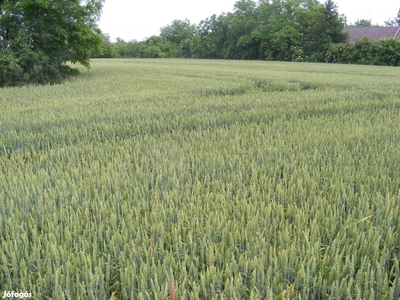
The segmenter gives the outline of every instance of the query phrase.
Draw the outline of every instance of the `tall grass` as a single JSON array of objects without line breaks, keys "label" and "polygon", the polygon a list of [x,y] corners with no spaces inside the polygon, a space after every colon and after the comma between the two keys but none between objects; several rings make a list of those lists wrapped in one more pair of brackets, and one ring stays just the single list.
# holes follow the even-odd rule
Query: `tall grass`
[{"label": "tall grass", "polygon": [[34,299],[260,299],[398,299],[400,295],[399,255],[400,195],[400,104],[399,69],[379,67],[236,61],[156,60],[93,60],[93,70],[61,85],[2,89],[0,98],[0,291],[31,291]]}]

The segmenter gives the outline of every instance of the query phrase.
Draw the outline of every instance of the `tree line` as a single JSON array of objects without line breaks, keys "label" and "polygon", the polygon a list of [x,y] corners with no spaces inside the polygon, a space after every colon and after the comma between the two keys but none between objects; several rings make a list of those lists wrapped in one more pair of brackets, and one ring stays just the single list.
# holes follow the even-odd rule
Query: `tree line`
[{"label": "tree line", "polygon": [[321,61],[322,53],[328,49],[332,43],[338,43],[346,41],[346,36],[343,32],[344,22],[332,0],[328,0],[323,4],[316,0],[261,0],[257,3],[250,0],[242,0],[235,3],[233,12],[219,15],[213,15],[197,24],[193,24],[188,20],[175,20],[170,24],[161,28],[159,36],[152,36],[141,42],[118,39],[116,43],[111,43],[106,39],[103,57],[172,57],[222,59],[262,59],[288,61]]},{"label": "tree line", "polygon": [[[162,27],[158,36],[154,35],[142,41],[125,41],[119,38],[114,44],[107,35],[102,34],[97,24],[105,0],[73,0],[65,1],[43,0],[0,0],[0,87],[34,84],[49,84],[61,82],[66,76],[79,73],[76,68],[72,68],[70,63],[90,67],[90,58],[96,57],[181,58],[266,60],[348,63],[356,63],[400,66],[400,42],[394,39],[374,42],[364,40],[353,44],[346,43],[347,36],[343,31],[346,21],[345,16],[339,14],[337,5],[331,0],[327,0],[322,4],[316,0],[261,0],[257,2],[250,0],[240,0],[235,3],[233,12],[214,15],[194,25],[188,20],[175,20],[169,25]],[[370,22],[360,19],[355,26],[370,26]],[[400,23],[400,13],[396,21],[392,20],[387,24]]]},{"label": "tree line", "polygon": [[[125,41],[119,37],[115,43],[111,43],[108,35],[104,36],[104,53],[99,57],[126,58],[130,57],[143,58],[184,58],[229,59],[266,60],[349,63],[388,65],[399,65],[400,42],[393,40],[376,42],[363,40],[353,44],[347,43],[347,34],[342,31],[346,25],[346,17],[339,14],[338,7],[332,0],[328,0],[323,4],[316,0],[261,0],[257,2],[250,0],[241,0],[235,3],[233,12],[219,15],[213,15],[197,24],[193,24],[188,20],[175,20],[170,24],[161,28],[159,36],[152,36],[142,41]],[[367,20],[358,20],[353,26],[359,27],[372,26],[371,22]],[[387,22],[387,26],[395,24],[392,19],[392,23]]]}]

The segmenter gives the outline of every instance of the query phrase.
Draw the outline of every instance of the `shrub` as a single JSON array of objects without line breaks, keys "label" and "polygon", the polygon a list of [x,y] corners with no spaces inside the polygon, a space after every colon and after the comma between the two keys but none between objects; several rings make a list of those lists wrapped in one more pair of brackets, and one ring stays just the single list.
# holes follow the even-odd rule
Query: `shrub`
[{"label": "shrub", "polygon": [[379,65],[392,66],[400,66],[400,41],[394,38],[387,38],[389,39],[384,39],[380,40],[378,44],[377,51],[379,59]]},{"label": "shrub", "polygon": [[63,78],[69,74],[76,74],[78,70],[74,70],[60,63],[56,60],[52,60],[51,58],[41,51],[34,51],[28,47],[24,47],[16,51],[12,51],[9,49],[3,49],[0,55],[0,68],[2,71],[0,74],[0,86],[6,87],[9,86],[19,86],[27,84],[53,84],[62,81]]},{"label": "shrub", "polygon": [[400,66],[400,41],[394,38],[387,38],[376,41],[372,41],[366,38],[357,41],[355,44],[348,43],[334,44],[333,43],[325,55],[325,61],[329,63],[348,63],[370,65],[393,66]]},{"label": "shrub", "polygon": [[325,62],[330,63],[340,63],[347,64],[351,62],[351,56],[353,48],[352,44],[348,43],[341,43],[339,44],[332,44],[328,50],[325,54]]}]

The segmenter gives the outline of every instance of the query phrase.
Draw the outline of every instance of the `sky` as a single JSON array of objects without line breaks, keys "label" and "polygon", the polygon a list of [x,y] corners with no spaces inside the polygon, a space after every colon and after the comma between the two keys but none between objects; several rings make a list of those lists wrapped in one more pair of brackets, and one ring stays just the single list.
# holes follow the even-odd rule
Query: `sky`
[{"label": "sky", "polygon": [[[159,35],[161,27],[171,24],[172,21],[176,19],[182,20],[187,19],[192,23],[197,24],[202,20],[208,18],[214,14],[219,15],[224,12],[232,12],[235,4],[238,0],[203,0],[199,1],[187,0],[151,0],[147,1],[127,0],[106,0],[103,7],[102,15],[98,24],[103,33],[109,34],[112,42],[118,37],[127,41],[134,40],[141,41],[153,35]],[[400,7],[400,0],[336,0],[335,2],[338,6],[339,13],[344,14],[347,18],[348,23],[353,23],[358,19],[371,19],[373,24],[384,25],[384,21],[395,18]],[[322,4],[324,0],[319,0]]]}]

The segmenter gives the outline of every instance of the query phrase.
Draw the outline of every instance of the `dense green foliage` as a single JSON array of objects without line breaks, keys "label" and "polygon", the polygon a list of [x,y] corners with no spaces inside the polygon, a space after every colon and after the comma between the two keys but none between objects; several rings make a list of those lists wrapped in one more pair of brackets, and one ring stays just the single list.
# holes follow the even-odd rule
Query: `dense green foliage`
[{"label": "dense green foliage", "polygon": [[0,98],[0,291],[31,291],[35,299],[167,299],[172,282],[175,287],[175,299],[397,299],[400,295],[400,196],[399,192],[400,176],[399,143],[400,104],[399,69],[383,67],[240,61],[198,60],[125,60],[93,60],[93,70],[59,85],[2,89]]},{"label": "dense green foliage", "polygon": [[316,0],[280,0],[255,2],[250,0],[242,0],[235,3],[233,13],[212,16],[196,25],[191,24],[188,20],[175,20],[169,25],[161,28],[160,36],[153,36],[142,42],[133,41],[127,42],[119,39],[113,46],[113,50],[102,57],[180,57],[230,59],[247,59],[256,60],[260,59],[290,61],[324,61],[324,54],[332,44],[346,41],[346,35],[342,32],[344,25],[344,21],[339,15],[337,6],[330,0],[323,4]]},{"label": "dense green foliage", "polygon": [[373,26],[371,20],[362,19],[360,20],[358,19],[353,26],[356,27],[371,27]]},{"label": "dense green foliage", "polygon": [[332,45],[325,55],[326,62],[337,63],[345,63],[370,65],[393,66],[400,66],[400,41],[394,38],[382,39],[378,41],[372,41],[366,38],[356,41],[356,44],[347,43]]},{"label": "dense green foliage", "polygon": [[[343,31],[346,21],[344,15],[339,15],[338,8],[333,1],[329,0],[323,5],[318,1],[289,0],[261,1],[257,4],[253,1],[247,0],[242,0],[235,3],[234,12],[218,16],[214,15],[196,25],[191,24],[189,20],[174,20],[171,24],[161,28],[160,36],[153,36],[141,42],[135,41],[127,42],[118,38],[116,43],[111,43],[107,37],[104,45],[103,58],[176,58],[180,57],[189,58],[266,60],[320,62],[394,66],[400,66],[399,55],[400,41],[395,39],[386,39],[379,41],[362,41],[352,44],[346,42],[347,36]],[[357,20],[355,24],[345,25],[352,27],[372,27],[371,21],[366,20]]]},{"label": "dense green foliage", "polygon": [[90,51],[101,52],[102,39],[100,35],[100,31],[95,23],[99,16],[103,0],[82,0],[62,1],[40,0],[0,0],[0,87],[40,83],[58,83],[69,74],[76,73],[77,69],[73,69],[65,64],[67,61],[81,64],[86,67],[90,67],[89,56]]}]

